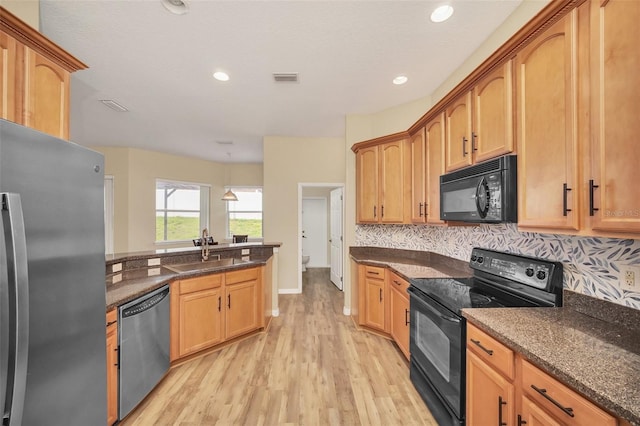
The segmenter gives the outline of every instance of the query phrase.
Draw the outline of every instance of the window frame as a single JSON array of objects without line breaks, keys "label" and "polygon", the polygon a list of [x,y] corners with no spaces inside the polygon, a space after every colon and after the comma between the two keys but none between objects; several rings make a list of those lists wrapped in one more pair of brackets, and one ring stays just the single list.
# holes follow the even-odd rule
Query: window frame
[{"label": "window frame", "polygon": [[[210,217],[210,209],[211,185],[197,182],[183,181],[161,178],[155,178],[154,197],[157,197],[158,183],[173,184],[177,186],[183,185],[192,186],[198,186],[200,191],[200,206],[199,210],[181,209],[168,209],[166,202],[167,199],[165,195],[164,209],[157,209],[157,198],[155,198],[156,207],[154,208],[156,219],[158,216],[158,212],[163,212],[164,236],[167,237],[167,213],[199,213],[199,233],[205,228],[209,229]],[[191,243],[193,239],[175,240],[157,240],[154,235],[154,244],[158,245],[182,243],[187,242]],[[157,236],[157,230],[154,226],[154,232]],[[199,237],[199,235],[192,237],[195,238]]]},{"label": "window frame", "polygon": [[[229,207],[231,202],[226,202],[225,211],[226,220],[225,223],[226,228],[225,231],[227,239],[231,240],[233,237],[230,227],[230,212],[235,214],[240,213],[260,213],[261,227],[261,236],[253,236],[249,235],[247,239],[255,241],[258,240],[263,240],[264,236],[264,206],[262,201],[260,210],[238,210],[230,211]],[[263,196],[263,186],[255,185],[225,185],[224,189],[225,193],[229,190],[232,190],[236,194],[236,190],[247,189],[259,189]]]}]

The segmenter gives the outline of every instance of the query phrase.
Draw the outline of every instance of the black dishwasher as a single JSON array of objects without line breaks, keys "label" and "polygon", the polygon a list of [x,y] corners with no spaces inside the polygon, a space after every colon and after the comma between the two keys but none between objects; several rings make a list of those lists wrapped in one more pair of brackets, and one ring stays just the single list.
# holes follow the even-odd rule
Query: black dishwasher
[{"label": "black dishwasher", "polygon": [[120,356],[119,369],[119,419],[123,419],[127,415],[144,399],[164,376],[169,369],[170,359],[170,331],[169,286],[167,285],[119,307],[119,351]]}]

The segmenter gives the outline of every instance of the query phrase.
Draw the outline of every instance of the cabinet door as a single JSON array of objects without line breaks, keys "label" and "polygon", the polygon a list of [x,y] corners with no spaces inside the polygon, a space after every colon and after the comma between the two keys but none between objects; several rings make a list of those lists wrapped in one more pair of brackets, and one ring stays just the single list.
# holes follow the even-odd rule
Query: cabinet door
[{"label": "cabinet door", "polygon": [[404,165],[404,145],[405,141],[397,141],[384,144],[379,146],[380,164],[380,223],[402,223],[404,219],[404,177],[406,171]]},{"label": "cabinet door", "polygon": [[573,40],[577,17],[575,9],[535,39],[518,54],[516,59],[518,135],[518,176],[519,226],[578,230],[579,224],[576,154],[577,150],[576,130],[577,125],[576,110],[576,49]]},{"label": "cabinet door", "polygon": [[16,40],[0,30],[0,118],[12,121],[16,121],[15,115],[16,79],[16,53],[17,45]]},{"label": "cabinet door", "polygon": [[69,72],[30,49],[25,48],[25,82],[24,115],[23,122],[27,126],[63,139],[68,139],[69,135],[68,125],[69,121],[69,86],[70,76]]},{"label": "cabinet door", "polygon": [[498,373],[486,364],[472,352],[467,349],[467,425],[495,425],[502,424],[513,425],[515,409],[514,386]]},{"label": "cabinet door", "polygon": [[227,306],[226,313],[226,325],[225,338],[227,339],[258,329],[260,324],[257,303],[258,299],[257,288],[257,280],[253,280],[231,285],[226,287],[226,302]]},{"label": "cabinet door", "polygon": [[426,193],[426,149],[425,132],[423,128],[415,135],[411,138],[410,143],[411,167],[411,221],[414,223],[424,223],[426,218],[426,201],[425,197]]},{"label": "cabinet door", "polygon": [[365,148],[359,151],[356,155],[357,202],[357,213],[358,223],[374,223],[378,222],[378,147]]},{"label": "cabinet door", "polygon": [[384,331],[385,327],[385,305],[384,280],[365,278],[364,284],[365,286],[365,310],[364,314],[365,318],[364,325]]},{"label": "cabinet door", "polygon": [[508,153],[513,152],[514,148],[513,107],[513,96],[512,61],[510,60],[497,68],[486,77],[474,88],[473,95],[474,102],[473,107],[473,124],[474,130],[471,144],[475,162],[479,162]]},{"label": "cabinet door", "polygon": [[118,419],[118,349],[117,324],[113,323],[107,327],[106,338],[106,350],[107,372],[107,425],[113,425]]},{"label": "cabinet door", "polygon": [[391,315],[390,316],[390,327],[391,335],[396,343],[407,359],[410,357],[409,346],[410,331],[409,322],[409,300],[407,296],[402,294],[402,290],[397,287],[403,288],[406,292],[406,286],[402,285],[398,286],[392,281],[390,285],[391,287],[389,294]]},{"label": "cabinet door", "polygon": [[223,341],[222,328],[222,314],[223,304],[221,287],[216,288],[180,295],[179,300],[179,313],[180,317],[179,324],[180,328],[179,333],[179,355],[181,356],[198,351]]},{"label": "cabinet door", "polygon": [[519,416],[519,424],[530,426],[560,426],[563,424],[548,414],[532,401],[525,396],[522,396],[521,403],[522,403],[521,408],[522,413]]},{"label": "cabinet door", "polygon": [[611,0],[606,2],[594,0],[591,4],[591,32],[592,112],[592,171],[591,178],[598,187],[593,189],[595,210],[591,228],[598,230],[631,232],[640,233],[640,208],[637,185],[640,181],[640,151],[637,147],[637,137],[640,132],[638,113],[640,106],[640,80],[637,75],[640,68],[640,50],[637,45],[640,38],[640,1]]},{"label": "cabinet door", "polygon": [[440,219],[440,177],[445,171],[445,114],[441,113],[425,126],[425,134],[427,154],[427,180],[426,219],[427,223],[434,224],[444,224],[445,222]]},{"label": "cabinet door", "polygon": [[471,107],[471,93],[469,92],[456,100],[446,111],[446,171],[450,171],[464,167],[472,164],[471,145],[472,122]]}]

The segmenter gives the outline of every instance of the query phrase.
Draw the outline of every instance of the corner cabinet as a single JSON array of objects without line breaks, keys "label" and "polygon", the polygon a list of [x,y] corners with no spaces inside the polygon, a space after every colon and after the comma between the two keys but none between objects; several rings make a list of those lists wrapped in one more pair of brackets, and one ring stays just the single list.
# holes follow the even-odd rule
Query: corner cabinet
[{"label": "corner cabinet", "polygon": [[407,290],[409,286],[408,282],[394,273],[388,271],[387,273],[389,292],[390,318],[390,323],[389,327],[391,336],[401,351],[408,360],[410,357],[409,347],[410,343],[410,306]]},{"label": "corner cabinet", "polygon": [[107,390],[107,425],[110,426],[118,421],[118,369],[119,371],[118,338],[117,310],[113,309],[106,314],[106,344]]},{"label": "corner cabinet", "polygon": [[359,311],[360,324],[379,331],[387,331],[386,311],[388,307],[385,280],[385,269],[381,267],[367,266],[361,265],[359,268],[359,281],[360,295],[359,299],[361,304]]},{"label": "corner cabinet", "polygon": [[576,91],[577,73],[575,66],[577,59],[577,50],[574,38],[577,24],[577,12],[575,9],[531,41],[516,57],[518,145],[518,222],[521,227],[579,230],[578,171],[576,162],[578,149],[577,129],[577,95]]},{"label": "corner cabinet", "polygon": [[263,267],[243,269],[172,282],[171,301],[171,362],[264,327],[264,298],[262,287]]},{"label": "corner cabinet", "polygon": [[407,163],[409,159],[407,144],[407,140],[402,139],[359,149],[356,153],[356,180],[357,202],[356,206],[358,223],[405,223],[405,202],[409,203],[410,189]]},{"label": "corner cabinet", "polygon": [[87,68],[87,66],[47,39],[40,33],[0,6],[0,117],[24,125],[63,139],[69,139],[69,119],[70,73]]}]

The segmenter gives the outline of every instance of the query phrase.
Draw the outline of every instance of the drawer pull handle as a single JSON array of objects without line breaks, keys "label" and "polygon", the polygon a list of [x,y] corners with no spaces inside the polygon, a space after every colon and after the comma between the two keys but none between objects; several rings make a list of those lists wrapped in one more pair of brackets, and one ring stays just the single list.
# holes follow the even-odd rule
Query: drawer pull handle
[{"label": "drawer pull handle", "polygon": [[499,402],[498,409],[498,426],[507,426],[507,423],[502,421],[503,415],[502,411],[503,405],[506,405],[507,403],[505,400],[504,402],[501,396],[499,396],[498,399],[498,404]]},{"label": "drawer pull handle", "polygon": [[371,271],[367,271],[367,274],[375,275],[379,275],[379,272]]},{"label": "drawer pull handle", "polygon": [[107,328],[108,327],[112,325],[117,323],[117,320],[113,321],[111,321],[106,324]]},{"label": "drawer pull handle", "polygon": [[573,409],[569,407],[565,407],[547,394],[547,390],[543,388],[539,388],[532,384],[531,387],[533,389],[564,412],[564,413],[573,418],[575,416],[573,412]]},{"label": "drawer pull handle", "polygon": [[398,285],[401,285],[402,283],[396,280],[393,280],[394,283]]},{"label": "drawer pull handle", "polygon": [[493,354],[493,350],[488,349],[483,346],[480,342],[479,340],[470,339],[470,341],[476,345],[489,355],[492,356]]}]

